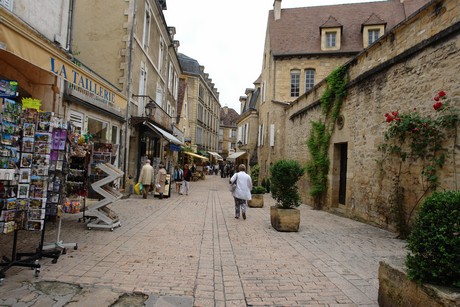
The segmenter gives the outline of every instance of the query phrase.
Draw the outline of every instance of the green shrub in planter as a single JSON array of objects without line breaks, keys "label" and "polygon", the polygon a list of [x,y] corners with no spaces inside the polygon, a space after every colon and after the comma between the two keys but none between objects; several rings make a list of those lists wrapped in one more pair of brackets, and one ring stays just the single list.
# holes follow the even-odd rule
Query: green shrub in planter
[{"label": "green shrub in planter", "polygon": [[272,197],[276,200],[277,206],[284,209],[289,209],[297,207],[301,204],[300,197],[296,183],[304,175],[305,169],[296,160],[278,160],[270,168],[271,177],[270,179],[271,183],[270,185]]},{"label": "green shrub in planter", "polygon": [[420,208],[412,231],[408,239],[408,245],[409,253],[406,259],[406,264],[409,278],[418,282],[460,287],[460,191],[448,191],[444,192],[436,192],[426,199]]},{"label": "green shrub in planter", "polygon": [[254,186],[252,190],[251,189],[251,194],[264,194],[265,192],[265,188],[262,186]]},{"label": "green shrub in planter", "polygon": [[267,194],[268,192],[269,194],[271,190],[270,189],[270,181],[267,177],[266,181],[266,185],[265,186]]},{"label": "green shrub in planter", "polygon": [[253,186],[258,185],[259,177],[260,168],[258,164],[256,164],[251,168],[251,172],[250,176],[252,181]]}]

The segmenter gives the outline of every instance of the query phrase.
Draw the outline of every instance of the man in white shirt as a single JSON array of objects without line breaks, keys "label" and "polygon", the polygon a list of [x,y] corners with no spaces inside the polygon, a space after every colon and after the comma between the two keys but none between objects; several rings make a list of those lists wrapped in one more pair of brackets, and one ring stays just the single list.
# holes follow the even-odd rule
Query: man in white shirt
[{"label": "man in white shirt", "polygon": [[252,180],[250,176],[245,172],[246,168],[244,164],[240,164],[238,167],[238,172],[233,175],[230,180],[230,184],[233,184],[236,180],[236,188],[234,192],[233,191],[233,195],[235,202],[235,218],[239,218],[240,214],[240,210],[242,213],[243,219],[246,219],[247,200],[251,200]]}]

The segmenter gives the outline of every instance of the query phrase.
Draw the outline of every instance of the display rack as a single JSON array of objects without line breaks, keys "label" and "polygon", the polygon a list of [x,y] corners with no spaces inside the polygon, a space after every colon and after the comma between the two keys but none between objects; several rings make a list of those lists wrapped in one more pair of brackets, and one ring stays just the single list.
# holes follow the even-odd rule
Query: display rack
[{"label": "display rack", "polygon": [[86,214],[91,219],[87,226],[88,229],[97,228],[104,228],[113,231],[115,226],[116,228],[121,226],[118,215],[106,206],[123,197],[121,193],[111,186],[114,181],[122,177],[124,173],[120,170],[109,163],[101,163],[96,165],[96,169],[104,172],[107,176],[100,180],[91,184],[92,189],[102,197],[97,203],[91,205]]},{"label": "display rack", "polygon": [[[19,230],[41,230],[43,239],[44,230],[42,222],[34,223],[31,221],[44,218],[44,208],[41,204],[36,208],[30,207],[29,196],[29,190],[31,179],[31,169],[34,144],[35,126],[34,122],[29,124],[22,111],[22,105],[13,99],[3,98],[1,101],[1,115],[0,130],[1,134],[0,147],[0,234],[7,234],[13,232],[12,253],[10,258],[3,256],[0,265],[0,285],[2,284],[7,270],[14,266],[27,267],[34,269],[36,277],[40,271],[39,259],[43,256],[40,248],[34,252],[28,253],[17,253],[17,246]],[[23,135],[21,140],[21,130]],[[22,154],[20,150],[22,146]]]},{"label": "display rack", "polygon": [[[48,250],[59,249],[63,255],[67,253],[67,248],[72,248],[76,250],[78,247],[77,243],[65,243],[60,238],[62,223],[62,214],[67,211],[63,209],[63,202],[66,206],[65,195],[65,187],[64,183],[68,172],[69,144],[67,134],[67,130],[62,128],[54,128],[52,135],[52,147],[48,180],[48,193],[46,209],[46,215],[49,216],[56,217],[58,220],[57,234],[56,241],[51,243],[45,243],[42,248],[44,250]],[[78,213],[80,212],[79,208],[73,208],[70,213]],[[57,263],[57,258],[53,259],[53,263]]]}]

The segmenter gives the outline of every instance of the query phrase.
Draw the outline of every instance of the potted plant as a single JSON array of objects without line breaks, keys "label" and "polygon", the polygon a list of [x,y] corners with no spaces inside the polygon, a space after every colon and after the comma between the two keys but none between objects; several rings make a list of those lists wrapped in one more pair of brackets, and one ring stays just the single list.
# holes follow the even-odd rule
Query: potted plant
[{"label": "potted plant", "polygon": [[251,198],[253,199],[248,202],[248,206],[252,208],[262,208],[264,205],[264,199],[263,197],[265,193],[265,188],[262,186],[254,186],[252,190],[251,191]]},{"label": "potted plant", "polygon": [[300,211],[296,208],[301,204],[300,197],[296,183],[305,174],[305,170],[296,160],[278,160],[271,166],[270,171],[271,172],[270,185],[272,197],[276,200],[276,205],[270,208],[271,224],[277,231],[283,231],[287,232],[298,231],[300,223]]}]

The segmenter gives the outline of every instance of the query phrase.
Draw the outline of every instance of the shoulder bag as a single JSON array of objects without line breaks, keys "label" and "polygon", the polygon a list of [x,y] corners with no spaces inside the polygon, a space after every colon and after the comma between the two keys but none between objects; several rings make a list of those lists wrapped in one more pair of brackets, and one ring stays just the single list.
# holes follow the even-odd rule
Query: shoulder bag
[{"label": "shoulder bag", "polygon": [[230,190],[232,193],[236,190],[237,184],[238,175],[236,175],[236,177],[235,181],[231,184],[230,189]]}]

